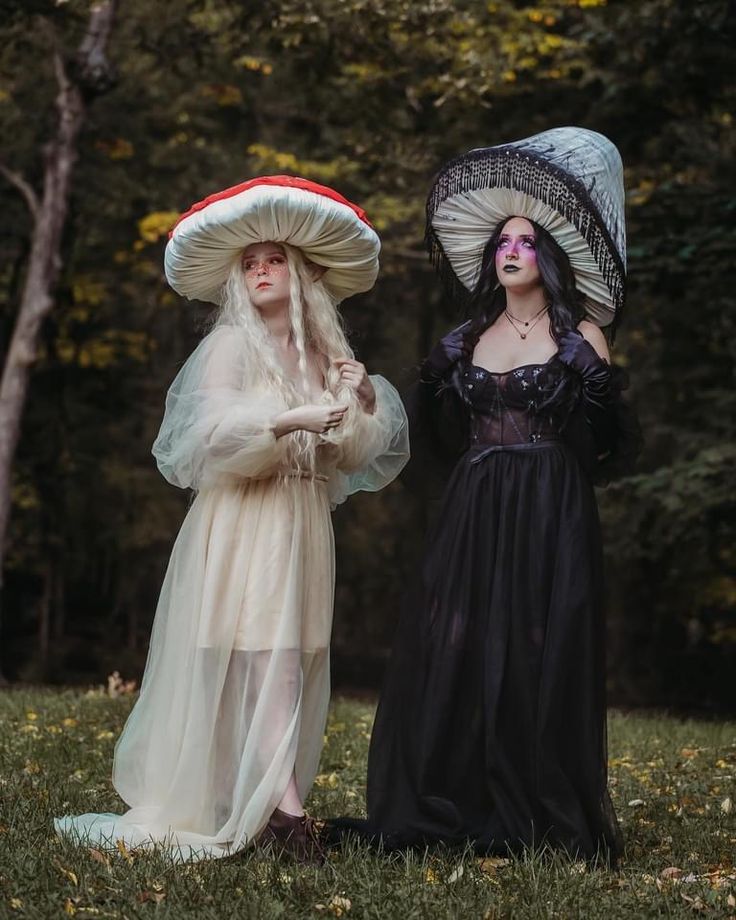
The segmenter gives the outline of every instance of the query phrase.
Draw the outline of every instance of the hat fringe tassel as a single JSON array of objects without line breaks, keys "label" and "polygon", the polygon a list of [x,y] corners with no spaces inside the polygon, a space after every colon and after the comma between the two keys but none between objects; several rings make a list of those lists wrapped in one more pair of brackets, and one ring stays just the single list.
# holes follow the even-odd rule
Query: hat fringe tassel
[{"label": "hat fringe tassel", "polygon": [[605,223],[584,184],[560,168],[538,156],[512,146],[474,150],[452,161],[439,174],[428,197],[426,209],[427,218],[425,240],[431,260],[450,296],[463,307],[467,307],[471,293],[457,277],[432,226],[432,218],[441,204],[447,199],[470,191],[501,187],[527,194],[552,207],[579,231],[586,241],[610,292],[615,311],[611,332],[618,325],[625,298],[625,268]]}]

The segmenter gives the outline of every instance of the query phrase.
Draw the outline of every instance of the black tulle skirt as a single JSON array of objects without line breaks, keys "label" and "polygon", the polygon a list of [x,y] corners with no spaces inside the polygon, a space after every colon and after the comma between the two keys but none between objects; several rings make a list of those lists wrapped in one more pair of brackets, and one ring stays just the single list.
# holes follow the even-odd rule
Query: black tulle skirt
[{"label": "black tulle skirt", "polygon": [[575,456],[562,441],[469,451],[456,466],[428,542],[419,579],[404,608],[371,739],[367,785],[368,820],[340,819],[329,824],[334,838],[351,829],[391,849],[440,842],[463,846],[469,841],[480,853],[502,853],[549,844],[579,858],[616,857],[620,849],[620,834],[607,791],[604,639],[601,543],[595,495]]}]

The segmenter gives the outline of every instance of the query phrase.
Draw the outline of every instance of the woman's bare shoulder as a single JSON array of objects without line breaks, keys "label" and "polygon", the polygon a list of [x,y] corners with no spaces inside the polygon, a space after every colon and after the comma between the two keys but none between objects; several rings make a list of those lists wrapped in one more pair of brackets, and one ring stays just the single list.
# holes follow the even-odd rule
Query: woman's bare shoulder
[{"label": "woman's bare shoulder", "polygon": [[600,328],[588,320],[582,320],[578,325],[578,330],[583,336],[593,347],[600,357],[607,361],[610,361],[610,355],[607,342]]}]

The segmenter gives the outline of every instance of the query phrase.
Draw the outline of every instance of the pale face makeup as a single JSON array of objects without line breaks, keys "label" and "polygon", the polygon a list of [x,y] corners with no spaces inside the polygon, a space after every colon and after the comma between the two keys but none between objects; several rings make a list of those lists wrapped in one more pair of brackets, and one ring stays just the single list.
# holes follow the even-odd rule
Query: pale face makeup
[{"label": "pale face makeup", "polygon": [[519,291],[538,286],[542,283],[537,260],[535,233],[534,228],[526,218],[514,217],[505,223],[497,246],[495,256],[496,273],[500,284],[507,289]]},{"label": "pale face makeup", "polygon": [[254,306],[260,309],[266,309],[285,304],[288,305],[290,293],[290,278],[288,262],[282,246],[274,242],[253,243],[243,251],[242,264],[247,291]]}]

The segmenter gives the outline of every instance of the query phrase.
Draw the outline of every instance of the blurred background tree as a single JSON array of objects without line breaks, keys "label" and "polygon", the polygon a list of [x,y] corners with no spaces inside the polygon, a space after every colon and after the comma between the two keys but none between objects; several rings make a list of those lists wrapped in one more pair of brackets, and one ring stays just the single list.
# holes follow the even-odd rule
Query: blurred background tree
[{"label": "blurred background tree", "polygon": [[[358,356],[402,387],[433,339],[456,322],[422,247],[424,202],[433,174],[445,160],[472,147],[517,139],[562,123],[602,130],[617,143],[627,168],[630,291],[625,321],[616,343],[616,359],[628,366],[648,441],[639,474],[600,492],[608,559],[611,696],[616,702],[734,709],[736,692],[727,667],[736,647],[733,468],[734,252],[732,13],[722,0],[552,0],[546,3],[427,0],[267,0],[254,9],[226,0],[124,1],[108,49],[117,69],[116,87],[92,106],[82,135],[54,311],[43,328],[14,474],[13,504],[3,596],[2,665],[11,678],[90,682],[116,668],[131,676],[142,669],[156,597],[172,542],[190,499],[160,479],[148,451],[160,421],[166,388],[205,326],[210,308],[182,302],[164,284],[161,259],[167,231],[178,213],[203,195],[260,173],[294,173],[326,182],[365,206],[383,239],[382,274],[374,291],[343,306]],[[397,483],[377,496],[357,496],[336,512],[338,572],[333,658],[336,683],[377,687],[406,584],[421,546],[425,509]],[[71,49],[89,12],[89,0],[35,0],[19,5],[0,1],[0,123],[6,164],[38,184],[43,166],[43,141],[53,129],[54,85],[46,19]],[[1,184],[0,199],[6,218],[0,239],[0,336],[5,350],[18,309],[31,229],[25,204],[11,185]]]}]

